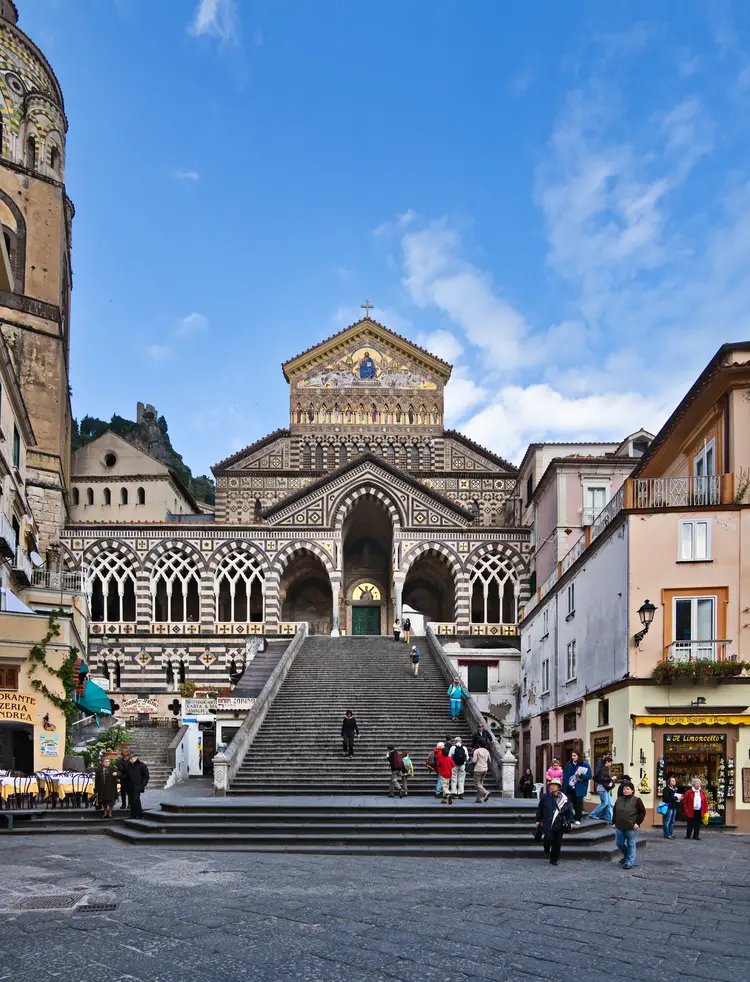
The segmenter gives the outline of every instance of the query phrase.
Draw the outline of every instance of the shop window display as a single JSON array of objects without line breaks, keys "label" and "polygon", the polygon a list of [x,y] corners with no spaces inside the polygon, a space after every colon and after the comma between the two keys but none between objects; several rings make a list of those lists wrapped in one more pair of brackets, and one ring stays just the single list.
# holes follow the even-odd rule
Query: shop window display
[{"label": "shop window display", "polygon": [[[664,755],[659,759],[657,775],[657,794],[660,798],[666,781],[673,774],[677,779],[678,788],[682,793],[688,788],[695,777],[700,778],[708,799],[710,824],[724,824],[726,819],[726,799],[734,796],[734,759],[726,755],[726,734],[706,734],[677,733],[664,735]],[[683,817],[678,812],[678,820]]]}]

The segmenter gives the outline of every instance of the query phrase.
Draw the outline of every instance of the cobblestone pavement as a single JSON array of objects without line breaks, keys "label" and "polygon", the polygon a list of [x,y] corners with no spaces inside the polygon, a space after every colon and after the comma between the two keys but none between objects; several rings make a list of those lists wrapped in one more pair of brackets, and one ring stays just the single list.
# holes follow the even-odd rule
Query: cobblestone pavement
[{"label": "cobblestone pavement", "polygon": [[[130,846],[102,837],[52,835],[0,841],[0,979],[21,982],[46,979],[118,982],[231,982],[235,980],[335,982],[499,980],[509,982],[571,978],[579,982],[694,979],[734,982],[747,978],[750,949],[750,837],[705,831],[702,841],[662,841],[657,833],[644,833],[650,844],[630,873],[614,863],[570,862],[555,868],[540,860],[429,860],[420,858],[265,855],[199,852]],[[52,893],[78,894],[87,903],[116,903],[118,909],[108,912],[10,911],[19,900]]]}]

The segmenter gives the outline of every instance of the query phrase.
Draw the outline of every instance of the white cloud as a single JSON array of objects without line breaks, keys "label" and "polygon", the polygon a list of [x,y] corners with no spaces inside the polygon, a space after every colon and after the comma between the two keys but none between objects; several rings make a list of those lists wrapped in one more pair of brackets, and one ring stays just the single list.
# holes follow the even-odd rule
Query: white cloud
[{"label": "white cloud", "polygon": [[198,172],[194,170],[175,170],[172,175],[174,179],[184,184],[190,184],[198,182],[200,176]]},{"label": "white cloud", "polygon": [[546,384],[523,386],[507,386],[498,391],[491,403],[473,416],[463,427],[469,437],[518,463],[530,442],[618,440],[642,427],[656,431],[674,406],[657,397],[649,398],[638,392],[606,393],[569,398]]},{"label": "white cloud", "polygon": [[439,330],[431,333],[418,336],[417,343],[424,348],[443,360],[451,364],[458,360],[465,350],[453,333],[446,330]]},{"label": "white cloud", "polygon": [[434,306],[446,313],[465,333],[471,343],[484,350],[491,367],[513,369],[530,360],[531,350],[524,346],[527,337],[527,326],[523,318],[514,307],[495,292],[489,275],[467,262],[460,256],[460,235],[442,219],[421,230],[405,234],[402,241],[405,273],[403,284],[413,302],[420,307]]},{"label": "white cloud", "polygon": [[162,361],[171,357],[171,350],[168,346],[156,344],[146,347],[146,353],[149,358],[155,361]]},{"label": "white cloud", "polygon": [[238,39],[238,18],[235,0],[199,0],[194,19],[188,29],[189,33],[196,37],[203,36],[210,36],[218,38],[224,42],[232,42]]},{"label": "white cloud", "polygon": [[179,336],[185,337],[192,336],[202,333],[208,328],[208,320],[204,315],[194,312],[184,317],[183,317],[175,329],[174,333]]},{"label": "white cloud", "polygon": [[448,425],[453,426],[466,417],[467,413],[474,409],[487,400],[490,394],[489,390],[478,385],[470,378],[454,373],[445,389],[445,412]]}]

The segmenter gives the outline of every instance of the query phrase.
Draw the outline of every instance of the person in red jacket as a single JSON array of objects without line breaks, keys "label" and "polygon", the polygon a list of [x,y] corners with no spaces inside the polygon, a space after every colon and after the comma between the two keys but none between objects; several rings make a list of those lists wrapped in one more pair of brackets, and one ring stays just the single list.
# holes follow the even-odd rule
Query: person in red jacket
[{"label": "person in red jacket", "polygon": [[448,754],[444,753],[445,748],[445,744],[441,742],[437,744],[435,751],[436,765],[441,782],[442,804],[453,804],[453,799],[450,794],[450,781],[453,769],[455,765],[453,760]]},{"label": "person in red jacket", "polygon": [[692,838],[698,841],[701,827],[703,823],[703,816],[708,814],[708,803],[706,794],[702,788],[700,779],[695,778],[690,789],[685,792],[682,803],[684,816],[687,823],[686,839]]}]

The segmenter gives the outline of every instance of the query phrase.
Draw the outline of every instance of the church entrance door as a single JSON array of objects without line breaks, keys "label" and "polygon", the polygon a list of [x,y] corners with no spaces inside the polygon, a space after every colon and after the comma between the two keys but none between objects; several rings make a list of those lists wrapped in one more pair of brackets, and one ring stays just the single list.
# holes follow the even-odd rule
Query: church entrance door
[{"label": "church entrance door", "polygon": [[352,631],[353,635],[379,635],[381,630],[380,623],[380,606],[352,606]]}]

